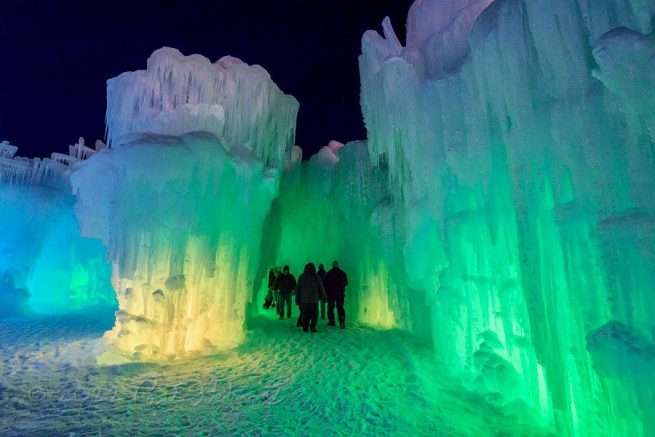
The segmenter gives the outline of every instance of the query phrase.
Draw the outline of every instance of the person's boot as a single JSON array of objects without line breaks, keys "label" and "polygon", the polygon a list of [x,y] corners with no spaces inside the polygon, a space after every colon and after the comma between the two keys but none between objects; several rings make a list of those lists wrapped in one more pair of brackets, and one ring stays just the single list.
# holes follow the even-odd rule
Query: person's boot
[{"label": "person's boot", "polygon": [[328,326],[335,326],[335,322],[334,320],[330,320],[328,323]]},{"label": "person's boot", "polygon": [[340,319],[339,324],[340,329],[345,329],[345,320],[341,320]]}]

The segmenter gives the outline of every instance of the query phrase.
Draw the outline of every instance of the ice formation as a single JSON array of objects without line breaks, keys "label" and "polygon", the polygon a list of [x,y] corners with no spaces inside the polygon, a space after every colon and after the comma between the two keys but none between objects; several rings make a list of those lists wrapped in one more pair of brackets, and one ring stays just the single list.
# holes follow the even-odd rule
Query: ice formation
[{"label": "ice formation", "polygon": [[213,64],[200,55],[184,56],[176,50],[165,48],[156,51],[149,59],[147,71],[123,74],[108,81],[107,127],[110,147],[97,154],[72,175],[72,185],[78,200],[76,207],[83,235],[100,239],[107,248],[113,271],[113,283],[119,303],[116,325],[105,337],[116,351],[132,359],[161,360],[211,352],[238,344],[243,339],[247,306],[253,295],[255,273],[259,263],[263,224],[278,189],[280,170],[295,166],[302,156],[293,144],[298,103],[294,98],[283,94],[262,67],[247,65],[235,58],[225,57]]},{"label": "ice formation", "polygon": [[20,313],[55,314],[86,310],[93,307],[112,307],[116,304],[110,281],[110,270],[105,260],[103,247],[98,241],[82,238],[73,210],[74,199],[70,192],[68,178],[71,168],[95,152],[84,145],[84,141],[81,137],[77,143],[69,147],[70,154],[53,153],[51,158],[41,159],[29,159],[16,156],[18,148],[6,142],[0,143],[0,203],[2,210],[0,222],[0,294],[3,303],[0,313],[14,315]]},{"label": "ice formation", "polygon": [[[308,260],[328,264],[337,258],[352,279],[347,293],[348,320],[384,329],[400,329],[432,344],[438,365],[428,371],[449,379],[483,407],[522,424],[532,422],[558,435],[655,435],[654,373],[655,367],[655,320],[649,305],[655,278],[655,68],[654,3],[646,0],[417,0],[410,10],[404,46],[387,18],[382,24],[383,34],[365,32],[360,60],[362,110],[368,134],[367,141],[328,144],[306,163],[293,143],[298,102],[278,89],[263,69],[226,56],[214,64],[199,55],[185,57],[172,48],[154,52],[145,71],[124,74],[108,82],[107,125],[109,148],[99,143],[94,151],[79,143],[68,153],[45,160],[17,159],[15,146],[0,144],[0,194],[16,213],[1,216],[0,227],[12,227],[29,213],[29,204],[63,203],[54,209],[65,217],[63,231],[52,231],[50,216],[33,225],[38,236],[74,233],[69,197],[35,198],[41,189],[72,187],[81,235],[101,240],[108,257],[119,303],[116,324],[105,338],[120,354],[135,360],[159,360],[212,352],[241,342],[270,266],[288,264],[297,273]],[[14,274],[3,286],[16,292],[27,282]],[[38,187],[20,200],[11,190]],[[3,234],[6,247],[21,246]]]},{"label": "ice formation", "polygon": [[274,83],[265,69],[257,65],[249,66],[237,58],[226,56],[213,63],[201,55],[184,56],[178,50],[171,48],[161,48],[153,53],[148,61],[146,70],[124,73],[108,81],[107,100],[107,132],[109,145],[119,142],[121,136],[129,133],[150,132],[172,135],[177,135],[195,131],[208,131],[222,139],[228,149],[234,146],[244,147],[250,150],[267,165],[278,167],[288,158],[295,135],[295,124],[299,105],[295,98],[284,94]]},{"label": "ice formation", "polygon": [[[655,140],[652,109],[655,72],[652,20],[655,3],[640,1],[542,1],[500,0],[493,2],[416,1],[408,20],[407,46],[402,48],[388,21],[383,22],[384,37],[370,31],[363,37],[361,58],[362,106],[368,133],[368,153],[373,164],[387,170],[395,261],[404,265],[400,275],[391,277],[403,296],[424,296],[435,349],[452,375],[489,400],[510,409],[523,405],[563,435],[649,435],[655,433],[653,387],[616,374],[646,374],[652,365],[653,316],[647,305],[655,282],[655,197]],[[486,8],[474,23],[470,19]]]},{"label": "ice formation", "polygon": [[243,339],[246,308],[252,293],[254,272],[258,264],[263,222],[277,191],[278,173],[242,150],[240,155],[230,151],[211,133],[191,133],[180,136],[149,134],[135,135],[97,154],[73,174],[72,181],[78,200],[76,207],[83,235],[101,239],[107,249],[112,266],[112,282],[118,296],[119,309],[115,326],[105,337],[110,345],[131,359],[158,360],[208,353],[238,344]]}]

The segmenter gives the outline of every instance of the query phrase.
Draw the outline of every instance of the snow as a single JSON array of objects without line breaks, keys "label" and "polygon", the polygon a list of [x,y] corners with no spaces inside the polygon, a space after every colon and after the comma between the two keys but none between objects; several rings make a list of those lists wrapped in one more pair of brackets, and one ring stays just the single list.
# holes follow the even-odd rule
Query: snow
[{"label": "snow", "polygon": [[108,145],[98,140],[91,149],[82,138],[69,147],[69,154],[57,153],[46,159],[16,157],[17,148],[4,141],[0,147],[0,195],[5,207],[0,222],[4,231],[0,236],[0,273],[3,296],[11,299],[11,313],[26,311],[65,313],[104,303],[114,304],[109,277],[119,303],[115,327],[104,336],[120,359],[157,360],[207,353],[233,346],[243,339],[246,308],[251,299],[254,272],[258,266],[263,222],[277,193],[280,169],[297,167],[303,156],[299,148],[293,146],[298,102],[281,91],[262,67],[248,65],[230,56],[213,63],[199,55],[185,56],[175,49],[163,48],[152,53],[145,71],[126,73],[108,81],[107,129]]},{"label": "snow", "polygon": [[266,434],[379,435],[401,435],[410,429],[417,435],[445,435],[452,436],[500,434],[522,431],[526,435],[546,435],[528,418],[517,415],[501,416],[484,400],[436,378],[438,365],[429,351],[400,332],[381,332],[357,326],[344,331],[319,326],[318,334],[306,334],[294,327],[295,321],[254,320],[249,329],[247,341],[237,349],[212,356],[162,365],[135,364],[105,367],[97,367],[93,361],[103,346],[97,337],[113,323],[110,317],[99,320],[77,317],[42,320],[0,319],[0,412],[0,435],[15,436],[35,433],[48,434],[195,434],[256,435]]},{"label": "snow", "polygon": [[432,78],[442,76],[455,70],[459,67],[468,53],[468,39],[473,26],[479,16],[494,0],[423,0],[414,2],[410,9],[407,24],[407,52],[419,55],[422,59],[419,64],[425,69],[422,74]]}]

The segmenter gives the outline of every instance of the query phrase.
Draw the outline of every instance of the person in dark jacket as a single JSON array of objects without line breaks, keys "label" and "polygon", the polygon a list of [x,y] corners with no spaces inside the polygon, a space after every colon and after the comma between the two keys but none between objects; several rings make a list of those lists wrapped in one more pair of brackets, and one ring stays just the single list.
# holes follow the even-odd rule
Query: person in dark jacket
[{"label": "person in dark jacket", "polygon": [[296,296],[297,302],[301,308],[302,322],[302,326],[304,331],[316,332],[316,328],[318,312],[318,303],[320,299],[326,299],[324,286],[316,272],[315,264],[309,262],[305,267],[304,271],[298,279],[297,286],[297,294]]},{"label": "person in dark jacket", "polygon": [[273,267],[269,270],[268,279],[268,287],[269,289],[273,289],[275,285],[277,274],[276,276],[276,271],[277,267]]},{"label": "person in dark jacket", "polygon": [[276,283],[276,288],[279,294],[277,307],[279,318],[284,320],[285,308],[286,305],[286,318],[291,318],[291,296],[296,287],[296,280],[289,270],[289,266],[284,266],[283,271],[277,278]]},{"label": "person in dark jacket", "polygon": [[[320,302],[320,316],[321,320],[325,320],[326,318],[326,313],[327,299],[321,299]],[[325,288],[325,283],[326,271],[323,264],[319,264],[318,272],[317,272],[319,277],[321,280]]]},{"label": "person in dark jacket", "polygon": [[275,305],[276,305],[276,295],[277,293],[275,285],[277,280],[277,269],[278,268],[274,267],[269,270],[268,279],[268,291],[266,297],[265,296],[264,308],[268,309]]},{"label": "person in dark jacket", "polygon": [[336,306],[338,314],[340,328],[345,328],[345,317],[346,317],[344,305],[345,297],[345,290],[348,284],[348,279],[346,273],[340,269],[337,261],[333,261],[333,268],[326,274],[325,283],[325,287],[327,291],[328,311],[328,325],[335,326],[334,308]]}]

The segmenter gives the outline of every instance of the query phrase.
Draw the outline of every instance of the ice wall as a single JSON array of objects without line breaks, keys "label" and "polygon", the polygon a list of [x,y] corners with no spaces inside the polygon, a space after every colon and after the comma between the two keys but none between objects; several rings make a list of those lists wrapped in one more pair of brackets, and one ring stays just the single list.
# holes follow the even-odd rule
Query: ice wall
[{"label": "ice wall", "polygon": [[166,47],[155,51],[148,60],[146,70],[124,73],[108,81],[107,96],[107,134],[110,146],[118,141],[123,134],[145,132],[156,132],[162,134],[177,135],[194,131],[210,132],[222,139],[228,150],[234,146],[245,147],[266,164],[276,167],[281,166],[289,154],[295,138],[295,124],[299,105],[295,98],[285,94],[276,86],[265,69],[257,65],[251,66],[234,57],[226,56],[213,63],[201,55],[184,56],[176,49]]},{"label": "ice wall", "polygon": [[395,250],[404,270],[392,280],[400,286],[393,294],[417,296],[428,304],[433,344],[449,373],[485,399],[521,417],[521,411],[532,412],[559,435],[650,435],[655,433],[653,386],[627,374],[644,375],[651,366],[655,319],[647,304],[655,282],[655,196],[655,138],[653,130],[654,50],[652,28],[655,3],[647,1],[498,0],[494,2],[418,1],[409,12],[407,43],[403,47],[387,19],[383,24],[384,36],[369,31],[363,36],[361,57],[362,107],[368,132],[368,154],[373,165],[387,169]]},{"label": "ice wall", "polygon": [[119,310],[114,328],[104,338],[121,354],[136,360],[161,360],[211,352],[235,345],[243,339],[246,306],[252,295],[254,273],[258,264],[262,225],[277,191],[278,173],[246,153],[236,155],[228,151],[216,137],[209,133],[193,133],[180,136],[136,135],[96,155],[72,175],[72,183],[78,199],[76,210],[84,235],[101,239],[107,249],[112,265],[112,281],[118,297]]},{"label": "ice wall", "polygon": [[70,193],[68,178],[71,167],[94,152],[81,141],[70,147],[70,155],[54,153],[51,159],[28,159],[15,156],[18,148],[6,142],[0,145],[0,235],[0,294],[2,302],[0,313],[6,315],[29,314],[59,314],[104,307],[110,311],[116,304],[110,281],[110,270],[104,256],[104,249],[98,241],[81,238],[73,210],[74,199]]}]

